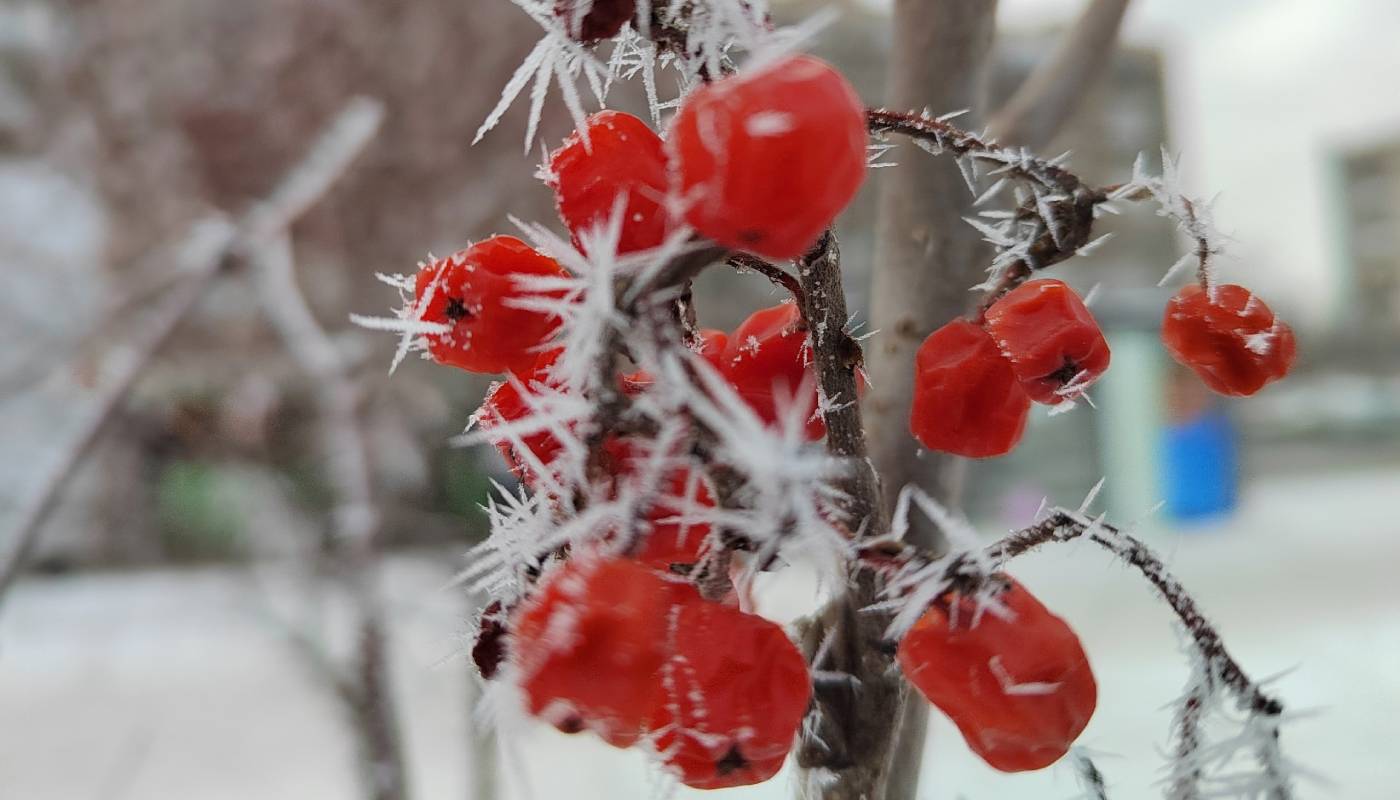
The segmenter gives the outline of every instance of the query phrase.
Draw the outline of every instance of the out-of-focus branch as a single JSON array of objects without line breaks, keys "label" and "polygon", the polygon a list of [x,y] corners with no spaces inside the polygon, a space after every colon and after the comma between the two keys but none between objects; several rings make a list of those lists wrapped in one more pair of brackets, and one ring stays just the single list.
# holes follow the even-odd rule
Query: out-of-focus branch
[{"label": "out-of-focus branch", "polygon": [[72,438],[39,483],[39,487],[21,506],[17,522],[0,553],[0,600],[23,569],[36,544],[44,523],[64,488],[125,398],[167,339],[192,310],[218,276],[276,236],[323,196],[363,149],[382,120],[382,106],[376,101],[358,97],[347,105],[266,200],[256,205],[234,226],[220,218],[198,222],[184,238],[181,250],[186,277],[172,288],[169,295],[128,343],[119,346],[107,370],[110,375]]},{"label": "out-of-focus branch", "polygon": [[291,354],[312,381],[321,417],[323,455],[335,489],[336,505],[333,511],[334,552],[340,559],[336,575],[358,612],[359,644],[351,679],[354,690],[345,696],[360,747],[363,783],[369,800],[402,800],[408,796],[406,768],[389,673],[387,639],[377,579],[377,537],[381,516],[375,503],[370,446],[361,408],[362,393],[334,342],[316,320],[297,281],[292,245],[285,234],[264,246],[254,255],[262,306]]},{"label": "out-of-focus branch", "polygon": [[991,137],[1005,144],[1023,146],[1034,149],[1045,147],[1078,107],[1084,97],[1104,72],[1114,52],[1118,34],[1129,0],[1091,0],[1079,18],[1065,34],[1050,57],[1033,70],[1003,107],[991,116],[988,124]]}]

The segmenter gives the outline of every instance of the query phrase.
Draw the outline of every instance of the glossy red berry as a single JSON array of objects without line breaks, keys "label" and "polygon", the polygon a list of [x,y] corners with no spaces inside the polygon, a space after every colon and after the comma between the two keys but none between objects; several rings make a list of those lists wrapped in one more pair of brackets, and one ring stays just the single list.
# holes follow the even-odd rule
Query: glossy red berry
[{"label": "glossy red berry", "polygon": [[1026,393],[1036,402],[1052,405],[1074,399],[1106,371],[1111,360],[1108,344],[1096,321],[1074,291],[1063,282],[1051,278],[1023,283],[998,300],[986,312],[986,329],[1009,360]]},{"label": "glossy red berry", "polygon": [[1096,707],[1097,687],[1087,657],[1075,632],[1014,580],[998,599],[1011,618],[1004,618],[990,609],[979,615],[972,599],[954,596],[951,613],[940,604],[929,609],[900,642],[897,659],[907,679],[958,726],[970,748],[995,769],[1009,772],[1040,769],[1061,758],[1086,726]]},{"label": "glossy red berry", "polygon": [[542,344],[548,340],[560,322],[552,315],[514,306],[514,302],[537,294],[523,287],[518,279],[528,276],[566,276],[560,265],[512,236],[496,236],[471,246],[447,258],[436,259],[418,272],[415,287],[415,310],[420,320],[449,326],[447,332],[426,334],[429,352],[435,361],[481,374],[528,370],[534,364]]},{"label": "glossy red berry", "polygon": [[1003,455],[1014,449],[1023,434],[1031,402],[1007,360],[989,334],[979,326],[959,318],[945,325],[926,338],[916,354],[914,389],[910,425],[913,435],[927,448],[979,459]]},{"label": "glossy red berry", "polygon": [[1251,396],[1269,382],[1285,377],[1296,357],[1296,340],[1289,326],[1276,318],[1270,308],[1245,288],[1232,284],[1218,285],[1208,292],[1195,283],[1185,287],[1168,303],[1163,322],[1162,337],[1168,351],[1177,361],[1195,371],[1212,390],[1230,396]]},{"label": "glossy red berry", "polygon": [[578,555],[548,575],[512,619],[510,648],[529,712],[568,731],[582,727],[593,731],[612,744],[625,747],[636,741],[662,693],[656,677],[670,656],[667,641],[676,584],[636,561]]},{"label": "glossy red berry", "polygon": [[689,787],[709,789],[748,785],[769,779],[780,769],[806,712],[812,688],[805,660],[781,628],[768,620],[692,595],[678,606],[671,633],[672,651],[661,673],[662,695],[648,722],[654,746],[667,766]]},{"label": "glossy red berry", "polygon": [[576,16],[585,0],[554,0],[554,14],[571,38],[585,44],[591,44],[616,36],[635,14],[635,0],[592,0],[581,19]]},{"label": "glossy red berry", "polygon": [[791,302],[759,310],[746,319],[729,337],[721,363],[721,368],[737,392],[764,422],[773,423],[779,419],[779,399],[783,398],[807,414],[806,433],[809,439],[820,439],[825,433],[824,421],[817,412],[817,396],[807,332],[797,306]]},{"label": "glossy red berry", "polygon": [[724,245],[776,259],[796,258],[804,253],[854,196],[865,175],[867,135],[864,108],[852,87],[833,67],[818,59],[800,54],[702,86],[688,97],[674,122],[668,142],[688,222],[702,234]]},{"label": "glossy red berry", "polygon": [[572,234],[576,245],[581,244],[581,232],[608,223],[621,197],[624,205],[618,253],[627,253],[658,247],[673,227],[665,202],[669,181],[667,159],[661,138],[640,119],[621,112],[608,110],[592,115],[587,121],[588,142],[576,131],[551,155],[548,183],[555,193],[559,214]]}]

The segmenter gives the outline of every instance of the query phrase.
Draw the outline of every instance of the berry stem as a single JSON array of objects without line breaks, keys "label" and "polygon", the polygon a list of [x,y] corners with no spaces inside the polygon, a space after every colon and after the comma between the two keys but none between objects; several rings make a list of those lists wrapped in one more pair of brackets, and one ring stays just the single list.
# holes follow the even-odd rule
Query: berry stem
[{"label": "berry stem", "polygon": [[746,253],[735,253],[728,258],[728,263],[737,270],[743,271],[747,270],[761,274],[774,284],[790,293],[803,313],[803,320],[807,319],[806,314],[807,304],[806,293],[798,279],[782,268],[756,256]]}]

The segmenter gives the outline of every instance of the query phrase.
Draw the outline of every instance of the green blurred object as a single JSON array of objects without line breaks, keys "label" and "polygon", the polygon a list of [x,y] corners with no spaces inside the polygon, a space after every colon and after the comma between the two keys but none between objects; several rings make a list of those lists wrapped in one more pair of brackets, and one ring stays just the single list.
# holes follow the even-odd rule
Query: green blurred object
[{"label": "green blurred object", "polygon": [[243,522],[227,473],[216,465],[199,461],[177,460],[164,465],[157,480],[157,510],[162,544],[169,557],[182,560],[199,560],[227,558],[237,554],[244,539]]}]

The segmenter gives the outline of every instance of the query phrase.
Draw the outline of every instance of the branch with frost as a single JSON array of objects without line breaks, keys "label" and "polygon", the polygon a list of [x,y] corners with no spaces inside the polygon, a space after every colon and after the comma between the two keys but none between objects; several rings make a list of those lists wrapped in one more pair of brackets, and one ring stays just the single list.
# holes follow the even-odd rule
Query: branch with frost
[{"label": "branch with frost", "polygon": [[1069,154],[1048,160],[1038,158],[1023,148],[1006,147],[955,126],[949,121],[959,115],[935,116],[873,109],[866,112],[870,130],[877,138],[898,133],[912,138],[917,145],[934,156],[952,156],[978,206],[986,205],[1010,187],[1014,201],[1013,210],[988,210],[966,220],[996,249],[985,283],[973,288],[986,291],[982,311],[1006,292],[1028,279],[1033,273],[1095,248],[1105,239],[1092,240],[1093,223],[1108,195],[1102,190],[1089,186],[1063,166]]},{"label": "branch with frost", "polygon": [[[946,602],[951,593],[977,598],[980,607],[993,607],[1000,575],[1008,561],[1049,544],[1085,539],[1102,547],[1123,563],[1136,569],[1174,612],[1191,643],[1195,676],[1177,715],[1174,734],[1176,741],[1168,781],[1168,800],[1189,800],[1210,795],[1201,786],[1228,787],[1237,796],[1288,800],[1293,796],[1292,777],[1295,769],[1280,751],[1279,724],[1284,717],[1283,704],[1247,675],[1192,598],[1147,545],[1100,517],[1091,518],[1085,513],[1096,492],[1078,509],[1053,508],[1037,523],[986,546],[963,547],[941,558],[932,558],[898,540],[900,510],[889,537],[866,544],[857,555],[860,562],[887,579],[882,608],[895,611],[887,637],[898,639],[930,604]],[[1221,692],[1233,699],[1232,710],[1244,716],[1239,734],[1207,745],[1201,721],[1220,701]],[[942,525],[965,525],[915,489],[912,497]],[[1257,763],[1256,770],[1224,775],[1218,773],[1236,761],[1241,752],[1250,752]]]},{"label": "branch with frost", "polygon": [[1181,233],[1192,242],[1192,248],[1169,269],[1158,285],[1164,285],[1194,263],[1197,281],[1208,291],[1214,286],[1213,259],[1224,251],[1212,217],[1212,203],[1189,197],[1180,190],[1179,164],[1164,150],[1162,154],[1163,174],[1157,177],[1147,172],[1145,157],[1138,156],[1130,182],[1106,187],[1091,187],[1063,166],[1069,153],[1047,160],[1036,157],[1024,148],[1003,147],[987,137],[968,132],[950,123],[957,113],[939,117],[874,109],[866,112],[870,130],[876,137],[896,133],[911,137],[923,149],[934,155],[953,157],[978,205],[986,205],[1009,186],[1015,198],[1012,209],[985,210],[967,220],[995,250],[987,281],[975,288],[985,292],[979,311],[982,315],[997,299],[1038,272],[1077,255],[1088,255],[1112,238],[1112,233],[1093,238],[1093,223],[1105,213],[1116,214],[1115,201],[1155,201],[1159,215],[1173,219]]},{"label": "branch with frost", "polygon": [[312,143],[303,159],[290,170],[266,199],[255,205],[234,225],[218,215],[193,224],[175,249],[178,271],[182,276],[135,337],[119,346],[106,368],[107,380],[98,390],[91,409],[83,418],[76,433],[39,482],[39,488],[22,504],[5,550],[0,555],[0,599],[23,569],[38,540],[43,524],[68,482],[137,381],[178,326],[189,315],[216,279],[264,246],[319,201],[369,143],[383,119],[382,104],[362,97],[351,100]]},{"label": "branch with frost", "polygon": [[1179,232],[1191,242],[1192,248],[1173,264],[1163,276],[1157,285],[1164,286],[1190,266],[1195,265],[1195,277],[1203,289],[1210,291],[1214,287],[1213,258],[1225,252],[1213,218],[1213,202],[1189,197],[1180,188],[1181,181],[1179,163],[1163,148],[1161,152],[1162,174],[1154,177],[1147,169],[1145,156],[1140,154],[1134,163],[1132,179],[1127,183],[1110,189],[1108,200],[1153,200],[1158,206],[1158,215],[1170,218],[1175,222]]}]

